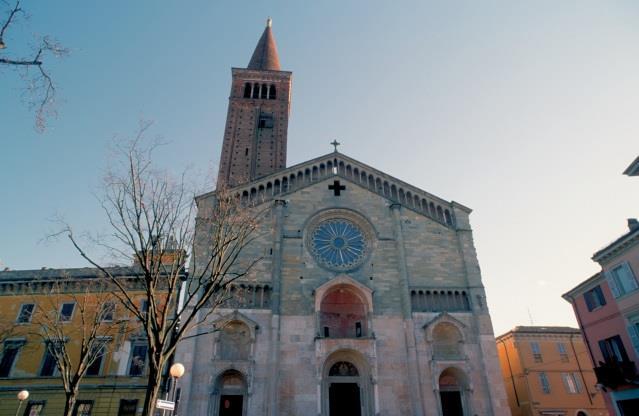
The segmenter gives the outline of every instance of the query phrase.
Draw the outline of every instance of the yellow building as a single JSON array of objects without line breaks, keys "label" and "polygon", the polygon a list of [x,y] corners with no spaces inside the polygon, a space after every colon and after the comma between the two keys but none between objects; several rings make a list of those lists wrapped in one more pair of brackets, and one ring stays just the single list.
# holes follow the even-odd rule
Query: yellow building
[{"label": "yellow building", "polygon": [[564,327],[519,326],[497,338],[497,348],[502,372],[511,410],[513,416],[551,415],[556,416],[608,416],[602,395],[595,387],[596,381],[589,355],[579,330],[574,328]]},{"label": "yellow building", "polygon": [[[101,314],[99,335],[104,343],[104,349],[101,355],[90,367],[81,385],[75,414],[82,416],[92,415],[96,416],[111,415],[132,416],[138,414],[144,401],[146,383],[145,372],[147,349],[146,339],[140,331],[137,319],[132,319],[114,297],[102,289],[104,280],[95,269],[84,268],[80,269],[53,269],[10,271],[0,272],[0,334],[2,342],[0,364],[0,415],[14,415],[18,406],[17,392],[26,389],[31,394],[22,405],[20,414],[31,416],[63,414],[65,395],[55,361],[46,347],[46,343],[42,336],[43,317],[56,316],[68,340],[65,344],[71,356],[77,356],[84,315],[85,327],[90,324],[91,309],[102,308],[109,312]],[[111,268],[113,273],[125,280],[133,274],[134,267]],[[132,296],[135,300],[136,287],[129,278]]]}]

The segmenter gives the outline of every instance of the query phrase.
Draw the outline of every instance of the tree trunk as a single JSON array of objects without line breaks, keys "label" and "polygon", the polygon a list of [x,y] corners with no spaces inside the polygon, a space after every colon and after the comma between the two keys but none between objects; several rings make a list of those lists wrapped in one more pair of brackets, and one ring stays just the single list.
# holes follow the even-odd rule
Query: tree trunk
[{"label": "tree trunk", "polygon": [[65,403],[64,416],[72,416],[77,397],[78,390],[77,387],[69,391],[65,392],[66,399]]},{"label": "tree trunk", "polygon": [[161,369],[154,368],[150,365],[147,386],[144,405],[142,416],[154,416],[156,404],[160,390],[161,384],[162,374]]}]

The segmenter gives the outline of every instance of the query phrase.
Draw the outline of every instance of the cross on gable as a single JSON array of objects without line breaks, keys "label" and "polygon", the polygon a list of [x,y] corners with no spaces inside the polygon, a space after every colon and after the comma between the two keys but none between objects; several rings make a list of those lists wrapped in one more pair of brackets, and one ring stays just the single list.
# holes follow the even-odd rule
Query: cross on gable
[{"label": "cross on gable", "polygon": [[341,185],[339,180],[335,180],[333,183],[333,184],[328,185],[328,189],[331,190],[333,190],[334,194],[334,196],[339,196],[341,195],[341,191],[345,190],[347,188],[343,185]]}]

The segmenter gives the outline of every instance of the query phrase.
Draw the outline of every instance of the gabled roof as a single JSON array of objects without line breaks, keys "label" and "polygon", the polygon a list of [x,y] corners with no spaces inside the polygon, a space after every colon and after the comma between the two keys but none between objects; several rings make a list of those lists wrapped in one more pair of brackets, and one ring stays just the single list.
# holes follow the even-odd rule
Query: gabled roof
[{"label": "gabled roof", "polygon": [[258,70],[280,71],[280,63],[275,40],[271,27],[272,22],[270,18],[269,18],[263,33],[259,40],[248,65],[247,69]]},{"label": "gabled roof", "polygon": [[631,176],[639,176],[639,155],[626,169],[623,173],[626,175]]},{"label": "gabled roof", "polygon": [[580,295],[584,292],[590,289],[597,284],[599,284],[602,279],[605,278],[604,273],[598,272],[592,276],[585,280],[579,283],[579,284],[562,295],[562,298],[571,303],[572,303],[572,299]]},{"label": "gabled roof", "polygon": [[[426,216],[451,228],[455,228],[454,208],[469,214],[472,210],[454,201],[450,202],[393,177],[341,153],[335,151],[308,161],[286,168],[272,174],[241,185],[231,189],[232,193],[258,204],[274,199],[280,199],[285,196],[329,178],[343,179],[362,187],[387,199]],[[215,194],[215,191],[198,196],[196,200],[206,198]]]}]

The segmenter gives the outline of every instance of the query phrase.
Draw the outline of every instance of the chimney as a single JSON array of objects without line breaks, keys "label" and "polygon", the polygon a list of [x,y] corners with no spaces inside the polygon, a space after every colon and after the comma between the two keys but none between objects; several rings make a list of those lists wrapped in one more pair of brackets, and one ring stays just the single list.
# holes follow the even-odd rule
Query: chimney
[{"label": "chimney", "polygon": [[629,218],[627,221],[628,227],[630,231],[634,231],[638,229],[639,229],[639,221],[635,218]]}]

